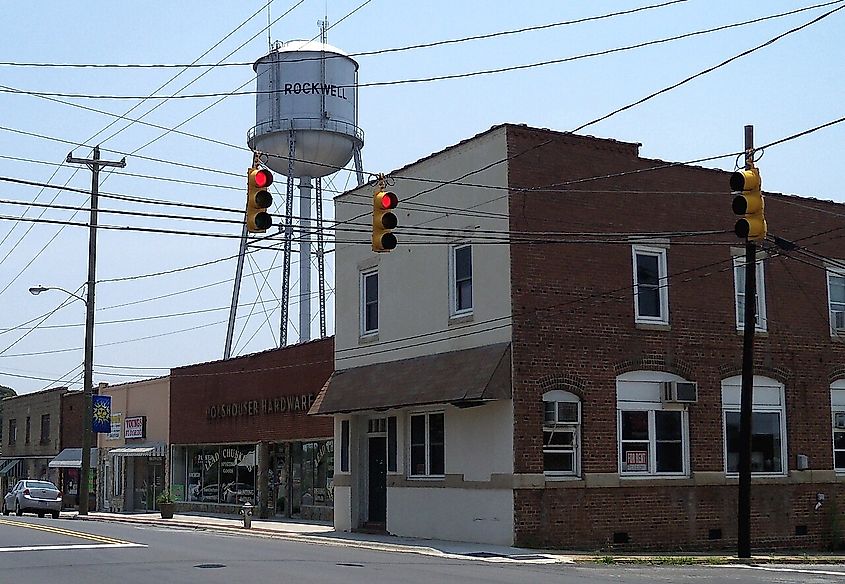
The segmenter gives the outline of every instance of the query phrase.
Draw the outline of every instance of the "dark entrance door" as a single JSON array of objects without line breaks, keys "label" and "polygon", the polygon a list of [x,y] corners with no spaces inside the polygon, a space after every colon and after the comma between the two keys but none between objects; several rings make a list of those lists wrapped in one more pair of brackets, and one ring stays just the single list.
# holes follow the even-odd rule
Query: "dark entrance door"
[{"label": "dark entrance door", "polygon": [[369,437],[368,492],[368,523],[386,523],[386,437]]}]

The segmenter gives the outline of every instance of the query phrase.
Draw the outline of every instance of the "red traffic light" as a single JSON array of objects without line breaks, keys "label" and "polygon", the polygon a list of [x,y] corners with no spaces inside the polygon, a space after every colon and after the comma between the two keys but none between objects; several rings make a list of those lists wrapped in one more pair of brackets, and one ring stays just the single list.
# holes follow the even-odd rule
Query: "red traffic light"
[{"label": "red traffic light", "polygon": [[271,173],[264,169],[256,171],[253,177],[256,186],[260,188],[265,188],[270,186],[273,181],[273,177]]},{"label": "red traffic light", "polygon": [[377,195],[379,202],[379,206],[383,209],[392,209],[397,207],[398,203],[398,198],[395,193],[391,192],[381,192]]}]

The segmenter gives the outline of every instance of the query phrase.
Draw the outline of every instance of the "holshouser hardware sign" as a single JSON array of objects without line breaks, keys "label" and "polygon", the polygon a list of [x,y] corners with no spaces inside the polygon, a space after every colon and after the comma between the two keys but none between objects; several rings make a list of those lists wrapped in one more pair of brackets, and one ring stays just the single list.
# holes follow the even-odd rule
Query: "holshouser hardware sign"
[{"label": "holshouser hardware sign", "polygon": [[272,398],[225,403],[211,405],[207,409],[207,419],[213,419],[238,418],[283,413],[307,413],[314,401],[316,394],[312,394],[280,396]]}]

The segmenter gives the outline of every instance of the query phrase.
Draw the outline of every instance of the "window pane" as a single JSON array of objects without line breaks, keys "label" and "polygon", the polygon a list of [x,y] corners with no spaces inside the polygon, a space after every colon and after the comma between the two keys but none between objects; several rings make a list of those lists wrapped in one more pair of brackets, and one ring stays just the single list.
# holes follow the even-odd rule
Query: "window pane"
[{"label": "window pane", "polygon": [[739,442],[739,412],[725,412],[725,418],[726,432],[727,470],[730,474],[738,472]]},{"label": "window pane", "polygon": [[578,404],[573,402],[558,402],[558,422],[571,422],[573,423],[578,422]]},{"label": "window pane", "polygon": [[834,303],[845,303],[845,277],[830,275],[830,300]]},{"label": "window pane", "polygon": [[845,449],[845,432],[835,431],[834,434],[834,449]]},{"label": "window pane", "polygon": [[544,402],[544,422],[549,423],[554,423],[556,420],[555,416],[556,410],[556,402]]},{"label": "window pane", "polygon": [[683,463],[682,444],[679,442],[658,442],[656,446],[657,468],[658,473],[664,472],[669,473],[679,473],[683,471]]},{"label": "window pane", "polygon": [[472,280],[466,280],[457,283],[456,290],[456,310],[467,310],[472,308]]},{"label": "window pane", "polygon": [[565,430],[558,428],[553,428],[551,429],[544,430],[544,444],[547,446],[565,446],[572,447],[574,444],[574,430],[570,429]]},{"label": "window pane", "polygon": [[649,255],[637,254],[637,281],[639,285],[646,285],[657,286],[659,279],[658,257],[654,255]]},{"label": "window pane", "polygon": [[417,445],[412,444],[411,449],[411,475],[426,475],[425,460],[425,444]]},{"label": "window pane", "polygon": [[378,329],[378,303],[373,303],[371,304],[367,304],[365,308],[365,331],[374,331]]},{"label": "window pane", "polygon": [[444,469],[444,445],[442,444],[432,444],[430,448],[430,454],[431,458],[430,463],[430,475],[441,475],[445,474]]},{"label": "window pane", "polygon": [[544,471],[549,472],[574,472],[574,457],[572,452],[544,452]]},{"label": "window pane", "polygon": [[640,316],[660,317],[660,301],[659,290],[656,288],[645,288],[639,284],[637,292],[638,311]]},{"label": "window pane", "polygon": [[471,246],[465,246],[463,247],[455,248],[455,278],[457,282],[465,279],[471,278],[472,274],[471,251]]},{"label": "window pane", "polygon": [[388,471],[395,472],[397,469],[397,420],[395,416],[392,416],[387,419],[387,454],[388,458],[387,463],[387,467]]},{"label": "window pane", "polygon": [[431,414],[429,417],[429,456],[430,474],[435,475],[440,475],[444,474],[444,414]]},{"label": "window pane", "polygon": [[622,440],[649,440],[648,429],[648,411],[621,411],[622,423]]},{"label": "window pane", "polygon": [[648,442],[639,442],[635,443],[622,443],[622,472],[648,472],[649,458],[649,446]]},{"label": "window pane", "polygon": [[780,415],[776,413],[760,413],[754,412],[752,418],[752,457],[751,462],[752,472],[782,472],[780,429]]},{"label": "window pane", "polygon": [[378,299],[378,275],[379,274],[376,273],[365,276],[365,300],[367,303],[372,302],[376,302]]},{"label": "window pane", "polygon": [[419,415],[411,416],[411,445],[425,445],[425,416]]},{"label": "window pane", "polygon": [[656,438],[658,441],[665,440],[681,440],[682,435],[681,428],[681,412],[677,411],[655,411]]},{"label": "window pane", "polygon": [[845,451],[836,451],[835,454],[835,469],[845,469]]},{"label": "window pane", "polygon": [[349,472],[349,452],[350,430],[350,424],[349,420],[341,420],[341,441],[340,464],[342,472]]}]

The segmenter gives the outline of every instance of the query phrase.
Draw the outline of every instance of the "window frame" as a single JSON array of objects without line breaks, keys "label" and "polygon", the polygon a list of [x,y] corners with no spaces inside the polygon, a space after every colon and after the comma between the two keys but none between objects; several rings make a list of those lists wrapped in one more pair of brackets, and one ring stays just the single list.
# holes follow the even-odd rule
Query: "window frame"
[{"label": "window frame", "polygon": [[41,419],[41,430],[40,443],[45,444],[49,443],[51,438],[50,425],[50,414],[42,414]]},{"label": "window frame", "polygon": [[833,463],[832,467],[837,474],[841,475],[845,474],[845,463],[842,467],[837,467],[836,462],[836,453],[841,452],[845,453],[845,448],[836,448],[836,433],[845,434],[845,428],[841,429],[836,429],[836,415],[841,414],[845,417],[845,379],[840,379],[832,383],[830,387],[831,401],[831,411],[832,441],[831,445],[833,456]]},{"label": "window frame", "polygon": [[[757,257],[755,264],[756,278],[756,300],[755,331],[762,332],[766,332],[768,320],[767,318],[765,286],[765,272],[763,258]],[[744,281],[742,291],[739,287],[739,271],[745,269],[746,262],[744,256],[739,254],[733,254],[734,296],[734,302],[737,331],[744,331],[744,308],[740,311],[740,295],[745,298]]]},{"label": "window frame", "polygon": [[340,448],[338,449],[339,457],[339,468],[338,473],[350,473],[350,440],[351,436],[350,421],[349,419],[342,419],[340,422]]},{"label": "window frame", "polygon": [[[543,465],[544,474],[548,479],[571,478],[577,478],[581,476],[581,444],[582,404],[580,398],[574,393],[564,390],[552,390],[542,395],[543,418],[543,445],[542,452],[544,460]],[[572,452],[572,470],[550,470],[545,467],[545,454],[559,454]],[[554,432],[559,430],[573,433],[573,442],[571,447],[551,445],[546,445],[546,431]],[[559,421],[559,403],[575,403],[577,408],[577,421]],[[554,404],[555,421],[550,423],[546,419],[545,410],[548,403]]]},{"label": "window frame", "polygon": [[[442,409],[437,411],[415,412],[408,413],[408,447],[407,451],[408,459],[408,469],[407,473],[408,479],[417,480],[441,480],[445,479],[445,465],[446,457],[445,448],[446,436],[445,413]],[[432,416],[441,416],[443,421],[443,457],[442,464],[444,472],[441,474],[433,474],[431,471],[432,464],[430,432],[430,421]],[[425,470],[424,474],[415,474],[414,462],[412,458],[413,446],[412,432],[413,420],[419,417],[424,417],[424,443]]]},{"label": "window frame", "polygon": [[[755,402],[752,406],[752,420],[755,413],[779,413],[779,421],[780,456],[782,467],[780,471],[752,471],[752,477],[777,477],[788,476],[789,470],[785,393],[785,388],[783,384],[773,379],[763,376],[755,375],[753,385],[753,398]],[[729,472],[727,434],[727,412],[740,414],[741,382],[741,376],[734,376],[721,381],[722,410],[721,414],[722,422],[723,470],[726,477],[735,478],[739,476],[738,470]],[[776,393],[778,401],[777,405],[769,402]],[[732,393],[736,393],[736,398],[728,399]]]},{"label": "window frame", "polygon": [[[836,329],[833,313],[834,313],[833,301],[831,292],[832,288],[831,283],[833,277],[845,279],[845,269],[840,269],[828,266],[826,269],[826,284],[828,299],[827,303],[831,336],[835,338],[841,338],[845,337],[844,333],[845,329]],[[836,302],[835,304],[842,305],[842,310],[845,311],[845,303]]]},{"label": "window frame", "polygon": [[[636,244],[632,245],[633,295],[635,324],[650,324],[669,325],[668,274],[667,248]],[[638,280],[638,263],[637,259],[639,255],[657,257],[658,262],[658,283],[657,287],[660,316],[641,315],[638,301],[640,284]]]},{"label": "window frame", "polygon": [[[359,332],[361,337],[371,337],[379,334],[379,292],[378,287],[379,271],[376,267],[360,271],[360,300],[359,307],[360,317]],[[367,316],[367,311],[368,305],[367,299],[368,279],[375,276],[376,286],[376,299],[369,304],[375,304],[376,324],[375,329],[368,329]]]},{"label": "window frame", "polygon": [[[474,310],[473,275],[473,254],[472,245],[468,243],[458,243],[450,246],[449,265],[449,289],[450,317],[461,317],[472,314]],[[457,276],[457,255],[458,251],[464,249],[469,249],[469,268],[470,274],[468,279],[464,279],[459,282]],[[459,298],[458,289],[459,283],[469,280],[470,291],[469,296],[469,307],[461,308],[458,305]]]},{"label": "window frame", "polygon": [[9,426],[8,431],[8,445],[16,445],[17,435],[17,418],[10,418],[8,421]]}]

